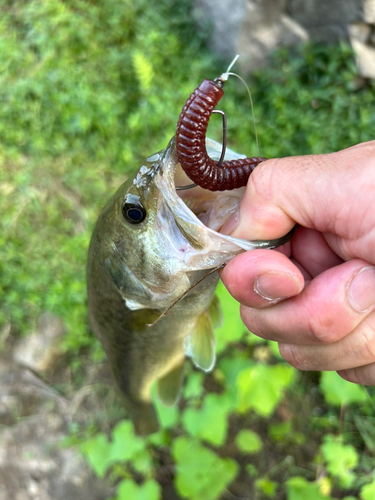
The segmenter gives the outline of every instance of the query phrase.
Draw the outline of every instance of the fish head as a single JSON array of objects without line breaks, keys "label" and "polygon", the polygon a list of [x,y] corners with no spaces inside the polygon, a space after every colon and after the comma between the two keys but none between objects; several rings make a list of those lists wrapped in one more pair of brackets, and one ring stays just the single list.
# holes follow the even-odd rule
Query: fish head
[{"label": "fish head", "polygon": [[[233,212],[237,209],[244,192],[244,188],[228,191],[214,193],[198,186],[193,189],[184,191],[176,191],[176,185],[191,183],[180,167],[177,157],[174,137],[167,148],[147,158],[133,178],[129,180],[121,186],[103,210],[98,222],[101,228],[101,239],[106,249],[105,264],[130,309],[152,307],[157,303],[160,308],[165,307],[182,294],[197,278],[209,270],[227,262],[238,253],[255,248],[272,248],[271,242],[251,242],[231,237],[218,232]],[[207,150],[211,157],[219,159],[221,152],[221,145],[207,138],[206,144]],[[244,158],[227,148],[225,160]]]}]

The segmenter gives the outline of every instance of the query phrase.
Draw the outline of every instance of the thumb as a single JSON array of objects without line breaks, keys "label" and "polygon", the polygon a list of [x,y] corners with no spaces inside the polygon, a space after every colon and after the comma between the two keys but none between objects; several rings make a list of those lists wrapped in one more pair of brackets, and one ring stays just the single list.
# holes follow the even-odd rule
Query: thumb
[{"label": "thumb", "polygon": [[336,234],[339,220],[347,222],[350,217],[351,204],[347,201],[358,197],[359,189],[367,189],[365,175],[360,174],[368,171],[358,166],[368,161],[370,151],[373,155],[375,141],[370,142],[358,145],[336,153],[284,158],[265,161],[255,169],[251,175],[238,211],[227,222],[223,227],[222,232],[235,237],[251,240],[266,240],[278,238],[286,234],[297,223],[305,227]]}]

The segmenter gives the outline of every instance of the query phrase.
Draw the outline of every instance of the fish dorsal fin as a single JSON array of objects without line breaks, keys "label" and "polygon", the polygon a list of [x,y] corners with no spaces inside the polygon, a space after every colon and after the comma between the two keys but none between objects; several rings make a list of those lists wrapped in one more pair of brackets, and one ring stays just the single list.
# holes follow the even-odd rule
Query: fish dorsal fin
[{"label": "fish dorsal fin", "polygon": [[211,370],[214,367],[216,358],[215,349],[216,340],[215,339],[213,326],[211,318],[208,312],[206,310],[198,319],[194,329],[187,339],[186,344],[186,351],[187,355],[191,356],[196,366],[207,372]]},{"label": "fish dorsal fin", "polygon": [[223,314],[219,299],[217,295],[215,293],[212,300],[208,310],[210,316],[213,324],[214,328],[219,328],[222,326],[223,322]]},{"label": "fish dorsal fin", "polygon": [[177,402],[180,391],[181,383],[182,383],[183,371],[185,359],[183,359],[181,363],[180,363],[165,375],[165,376],[158,380],[157,387],[157,393],[160,400],[165,406],[173,406]]}]

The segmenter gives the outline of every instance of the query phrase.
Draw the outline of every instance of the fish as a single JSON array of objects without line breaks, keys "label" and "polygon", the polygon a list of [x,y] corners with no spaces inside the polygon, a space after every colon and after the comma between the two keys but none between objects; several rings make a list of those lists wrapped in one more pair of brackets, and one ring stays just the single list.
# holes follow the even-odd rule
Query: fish
[{"label": "fish", "polygon": [[[187,191],[176,191],[176,185],[189,181],[178,161],[174,136],[165,149],[148,157],[132,177],[125,181],[104,207],[98,218],[90,241],[87,265],[88,316],[91,327],[101,342],[112,370],[118,393],[134,424],[135,432],[141,435],[157,432],[159,425],[151,394],[152,386],[157,383],[157,396],[165,406],[173,406],[178,401],[186,357],[190,357],[195,366],[208,373],[215,366],[215,344],[214,327],[220,320],[220,308],[214,292],[219,279],[218,269],[239,253],[258,248],[274,248],[285,243],[291,235],[272,241],[248,241],[221,234],[220,229],[238,206],[244,193],[244,187],[232,191],[212,192],[198,186]],[[207,137],[206,144],[208,154],[215,159],[220,157],[223,146]],[[245,158],[227,148],[225,154],[225,160]]]}]

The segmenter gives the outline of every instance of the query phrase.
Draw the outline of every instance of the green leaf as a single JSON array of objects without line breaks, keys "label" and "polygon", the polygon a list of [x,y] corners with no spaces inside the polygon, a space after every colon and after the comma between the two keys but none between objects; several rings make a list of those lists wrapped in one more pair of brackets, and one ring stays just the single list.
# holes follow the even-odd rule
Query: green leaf
[{"label": "green leaf", "polygon": [[237,378],[240,373],[247,368],[251,368],[255,365],[254,361],[250,360],[247,356],[242,355],[240,356],[237,355],[232,358],[226,357],[220,360],[218,367],[215,372],[218,376],[221,381],[225,384],[225,391],[228,396],[231,400],[233,409],[236,409],[237,405],[238,393],[238,389],[236,384]]},{"label": "green leaf", "polygon": [[134,426],[129,420],[123,420],[116,425],[112,432],[111,441],[108,440],[105,434],[100,433],[81,444],[81,448],[82,452],[87,458],[91,466],[99,477],[103,477],[108,468],[117,462],[122,462],[131,461],[133,466],[138,472],[147,473],[152,469],[152,462],[151,457],[146,447],[146,441],[134,434]]},{"label": "green leaf", "polygon": [[119,484],[118,488],[118,492],[116,500],[162,500],[160,484],[153,480],[145,481],[143,484],[139,485],[132,480],[126,479]]},{"label": "green leaf", "polygon": [[154,389],[153,394],[153,401],[158,417],[159,422],[162,429],[172,428],[176,425],[179,419],[179,411],[177,403],[173,406],[168,407],[163,405],[160,401],[156,395],[156,391]]},{"label": "green leaf", "polygon": [[152,460],[149,452],[146,447],[146,440],[134,434],[134,426],[129,420],[125,420],[118,423],[113,430],[111,436],[112,440],[111,453],[112,462],[122,461],[123,462],[130,461],[135,470],[146,475],[152,468]]},{"label": "green leaf", "polygon": [[278,484],[277,482],[269,480],[269,479],[265,477],[259,479],[255,481],[255,487],[262,492],[265,496],[269,498],[273,498],[275,497]]},{"label": "green leaf", "polygon": [[225,348],[228,343],[239,341],[247,330],[242,321],[239,314],[239,304],[229,293],[224,286],[222,282],[219,282],[216,292],[222,308],[224,320],[221,327],[215,329],[216,345],[216,352],[219,353]]},{"label": "green leaf", "polygon": [[287,500],[328,500],[330,497],[323,495],[320,490],[319,484],[312,482],[308,482],[304,477],[296,476],[291,478],[286,482],[287,490]]},{"label": "green leaf", "polygon": [[203,391],[203,372],[193,372],[188,375],[184,389],[184,397],[187,399],[198,397],[200,397]]},{"label": "green leaf", "polygon": [[251,454],[256,453],[262,449],[263,445],[261,438],[258,434],[250,430],[244,429],[239,432],[235,438],[235,442],[239,450],[245,453]]},{"label": "green leaf", "polygon": [[375,497],[375,479],[370,483],[365,485],[361,488],[360,495],[360,499],[363,500],[373,500]]},{"label": "green leaf", "polygon": [[286,420],[286,421],[279,423],[270,424],[268,428],[268,434],[272,440],[277,442],[284,441],[285,441],[292,431],[292,423],[290,420]]},{"label": "green leaf", "polygon": [[251,478],[254,478],[259,477],[259,473],[257,468],[256,468],[254,464],[248,463],[250,464],[246,464],[245,467],[246,472],[248,473]]},{"label": "green leaf", "polygon": [[299,445],[305,443],[308,438],[306,435],[301,432],[295,431],[292,427],[292,422],[289,420],[287,420],[279,423],[269,424],[268,430],[268,434],[271,439],[276,442],[287,442],[294,443]]},{"label": "green leaf", "polygon": [[323,372],[321,375],[320,384],[320,388],[327,402],[334,405],[345,405],[355,403],[364,403],[367,399],[367,394],[362,386],[348,382],[343,379],[335,372]]},{"label": "green leaf", "polygon": [[176,462],[176,476],[175,483],[178,493],[185,498],[192,500],[213,500],[217,499],[228,485],[233,481],[237,474],[239,469],[238,465],[234,460],[227,458],[221,458],[212,451],[193,440],[183,437],[179,437],[174,442],[172,448],[173,456]]},{"label": "green leaf", "polygon": [[225,441],[227,433],[228,424],[227,417],[231,406],[228,398],[224,395],[212,394],[208,394],[205,398],[201,409],[188,408],[183,412],[182,421],[184,426],[188,433],[195,437],[202,439],[216,446],[221,446]]},{"label": "green leaf", "polygon": [[245,413],[247,410],[252,409],[262,416],[267,417],[271,415],[283,397],[285,389],[293,382],[295,374],[295,370],[289,366],[281,364],[270,366],[258,363],[255,367],[246,369],[239,374],[237,379],[238,397],[238,401],[237,408],[240,413]]},{"label": "green leaf", "polygon": [[355,449],[352,445],[343,445],[343,436],[336,436],[328,435],[324,437],[324,442],[321,447],[321,450],[324,458],[327,463],[327,469],[329,473],[340,480],[340,484],[344,487],[347,488],[351,487],[355,480],[355,476],[353,473],[353,469],[357,466],[359,457]]},{"label": "green leaf", "polygon": [[81,444],[81,451],[86,457],[89,463],[96,474],[100,477],[104,477],[105,474],[108,468],[112,463],[111,450],[111,444],[108,440],[105,434],[100,433]]},{"label": "green leaf", "polygon": [[113,461],[125,461],[134,459],[137,455],[145,449],[145,441],[141,438],[135,435],[133,423],[128,420],[123,420],[116,425],[112,432],[111,439],[112,437],[111,450],[111,457]]}]

